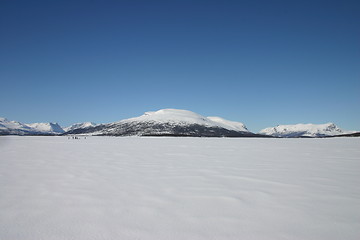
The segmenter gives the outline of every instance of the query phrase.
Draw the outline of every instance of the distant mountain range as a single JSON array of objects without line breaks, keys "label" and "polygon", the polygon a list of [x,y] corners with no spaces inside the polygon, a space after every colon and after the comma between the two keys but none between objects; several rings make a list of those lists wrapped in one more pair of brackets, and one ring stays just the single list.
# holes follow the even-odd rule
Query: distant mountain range
[{"label": "distant mountain range", "polygon": [[62,128],[58,123],[34,123],[28,124],[15,121],[10,121],[5,118],[0,118],[0,135],[59,135],[64,134],[69,131],[76,129],[84,129],[84,128],[97,126],[96,124],[91,122],[77,123],[67,127]]},{"label": "distant mountain range", "polygon": [[206,117],[190,111],[174,109],[164,109],[154,112],[147,112],[143,115],[138,117],[127,119],[112,123],[104,124],[97,124],[90,122],[78,123],[63,128],[56,123],[39,123],[25,124],[14,121],[10,121],[5,118],[0,118],[0,135],[85,135],[108,136],[180,136],[203,137],[284,137],[288,138],[301,137],[321,137],[344,136],[358,136],[359,133],[342,130],[332,123],[322,124],[308,124],[282,125],[263,129],[257,134],[250,132],[243,123],[231,121],[218,117]]},{"label": "distant mountain range", "polygon": [[333,123],[328,123],[324,124],[306,124],[284,125],[280,125],[275,127],[265,128],[258,133],[268,135],[276,137],[288,137],[286,138],[293,137],[320,137],[333,136],[352,133],[352,132],[345,131],[339,128]]},{"label": "distant mountain range", "polygon": [[57,135],[61,134],[65,132],[57,123],[38,123],[26,124],[15,121],[10,121],[5,118],[0,118],[0,135]]}]

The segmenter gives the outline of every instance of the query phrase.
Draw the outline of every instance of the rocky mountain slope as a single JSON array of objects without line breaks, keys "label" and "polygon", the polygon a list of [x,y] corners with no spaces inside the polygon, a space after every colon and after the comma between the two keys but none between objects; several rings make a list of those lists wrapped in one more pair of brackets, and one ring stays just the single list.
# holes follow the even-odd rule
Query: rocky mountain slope
[{"label": "rocky mountain slope", "polygon": [[91,122],[84,122],[82,123],[77,123],[70,125],[72,126],[64,127],[63,129],[65,132],[72,131],[76,129],[81,129],[90,127],[94,127],[98,125],[98,124]]}]

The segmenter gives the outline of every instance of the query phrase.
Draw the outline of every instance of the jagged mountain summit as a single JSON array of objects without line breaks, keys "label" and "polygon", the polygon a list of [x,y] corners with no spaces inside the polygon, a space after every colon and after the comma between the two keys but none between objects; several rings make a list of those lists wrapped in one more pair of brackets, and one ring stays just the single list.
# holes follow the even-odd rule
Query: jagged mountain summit
[{"label": "jagged mountain summit", "polygon": [[155,112],[147,112],[141,116],[123,120],[118,122],[100,125],[83,129],[76,129],[72,131],[68,131],[67,134],[81,134],[100,135],[123,136],[132,136],[136,135],[141,136],[184,136],[207,137],[243,137],[258,136],[255,134],[250,132],[243,123],[230,121],[217,117],[206,117],[190,111],[174,109],[163,109]]},{"label": "jagged mountain summit", "polygon": [[277,137],[288,137],[286,138],[295,137],[321,137],[334,136],[348,133],[352,132],[345,131],[339,128],[333,123],[328,123],[324,124],[306,124],[284,125],[279,125],[275,127],[271,127],[263,129],[259,133],[265,135]]},{"label": "jagged mountain summit", "polygon": [[61,134],[65,132],[57,123],[38,123],[26,124],[15,121],[9,121],[8,119],[4,118],[0,118],[0,135],[56,135]]},{"label": "jagged mountain summit", "polygon": [[94,127],[98,125],[98,124],[91,122],[84,122],[82,123],[77,123],[73,124],[70,126],[64,128],[62,129],[66,132],[71,131],[77,129],[81,129],[90,127]]}]

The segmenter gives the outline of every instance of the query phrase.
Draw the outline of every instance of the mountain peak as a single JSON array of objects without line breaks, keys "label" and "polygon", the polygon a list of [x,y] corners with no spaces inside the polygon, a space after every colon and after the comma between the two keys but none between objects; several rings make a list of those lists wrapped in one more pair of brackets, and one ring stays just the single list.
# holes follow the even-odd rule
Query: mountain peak
[{"label": "mountain peak", "polygon": [[0,121],[3,122],[7,122],[10,121],[6,118],[0,117]]},{"label": "mountain peak", "polygon": [[131,120],[146,121],[155,121],[168,122],[166,121],[175,122],[192,122],[197,123],[205,121],[205,117],[191,111],[186,110],[174,109],[162,109],[157,111],[145,112],[142,116],[134,118],[131,118]]},{"label": "mountain peak", "polygon": [[249,132],[243,123],[226,120],[222,118],[218,117],[206,117],[194,112],[188,110],[174,109],[162,109],[157,111],[146,112],[142,115],[138,117],[126,119],[119,122],[134,122],[132,121],[141,122],[150,122],[165,123],[183,125],[193,125],[191,124],[203,125],[209,127],[221,127],[229,130]]}]

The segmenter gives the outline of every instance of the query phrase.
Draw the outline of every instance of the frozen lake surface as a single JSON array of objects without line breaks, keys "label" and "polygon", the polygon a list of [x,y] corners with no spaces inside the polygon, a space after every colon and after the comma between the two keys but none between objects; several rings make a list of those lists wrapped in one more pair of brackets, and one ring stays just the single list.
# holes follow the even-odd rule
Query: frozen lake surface
[{"label": "frozen lake surface", "polygon": [[14,137],[0,137],[0,240],[62,240],[145,239],[158,240],[189,239],[208,240],[215,239],[228,240],[232,239],[277,240],[287,239],[316,240],[360,239],[360,138],[308,139],[264,139],[248,138],[232,139],[210,138],[189,138],[89,137],[85,139],[75,140],[64,137]]}]

